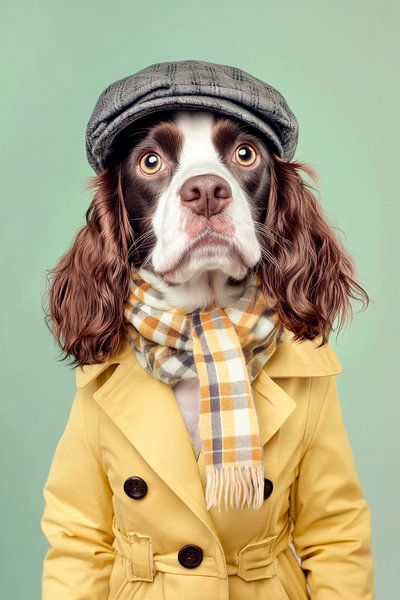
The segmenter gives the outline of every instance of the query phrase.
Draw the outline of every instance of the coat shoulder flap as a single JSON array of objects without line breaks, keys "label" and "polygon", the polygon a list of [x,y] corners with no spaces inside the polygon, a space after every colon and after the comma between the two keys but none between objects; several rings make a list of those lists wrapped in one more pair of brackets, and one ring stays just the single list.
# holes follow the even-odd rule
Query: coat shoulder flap
[{"label": "coat shoulder flap", "polygon": [[113,365],[127,364],[127,362],[134,364],[136,361],[134,351],[129,341],[125,339],[120,346],[117,352],[116,352],[104,362],[87,365],[79,366],[75,368],[76,386],[79,389],[84,387],[102,374],[104,374]]},{"label": "coat shoulder flap", "polygon": [[285,337],[284,342],[279,345],[270,359],[266,364],[264,368],[265,373],[272,378],[289,377],[309,377],[335,375],[342,372],[342,366],[330,342],[320,347],[321,337],[318,337],[312,340],[295,341],[293,332],[285,328]]}]

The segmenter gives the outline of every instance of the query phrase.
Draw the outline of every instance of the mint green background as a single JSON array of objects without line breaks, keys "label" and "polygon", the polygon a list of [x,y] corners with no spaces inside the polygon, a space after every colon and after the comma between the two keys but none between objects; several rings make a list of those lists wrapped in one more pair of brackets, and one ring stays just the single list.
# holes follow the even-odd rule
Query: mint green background
[{"label": "mint green background", "polygon": [[1,33],[1,255],[1,452],[2,502],[1,597],[11,599],[39,598],[42,561],[47,545],[39,527],[43,506],[42,490],[56,444],[64,428],[75,387],[74,371],[57,360],[58,352],[45,325],[41,308],[46,272],[68,248],[92,198],[83,190],[93,172],[87,163],[84,148],[84,128],[99,94],[108,84],[157,61],[195,58],[237,65],[272,84],[283,93],[300,122],[300,136],[295,158],[309,162],[320,174],[318,199],[356,261],[359,279],[373,300],[367,311],[361,313],[361,303],[354,303],[354,320],[338,337],[330,336],[345,371],[337,378],[342,406],[361,482],[372,512],[377,598],[384,600],[398,598],[399,478],[399,368],[398,364],[399,254],[399,5],[393,1],[280,2],[258,1],[149,2],[85,0],[64,2],[3,0]]}]

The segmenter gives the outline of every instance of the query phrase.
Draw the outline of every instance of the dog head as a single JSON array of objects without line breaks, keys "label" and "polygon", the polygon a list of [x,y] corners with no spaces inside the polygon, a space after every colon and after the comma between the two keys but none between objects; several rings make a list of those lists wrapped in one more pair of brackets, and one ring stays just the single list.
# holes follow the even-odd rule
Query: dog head
[{"label": "dog head", "polygon": [[135,235],[131,250],[131,261],[150,271],[154,277],[154,284],[162,288],[171,303],[188,311],[218,303],[224,307],[241,291],[243,283],[262,258],[262,241],[258,234],[263,232],[262,217],[265,212],[265,198],[268,193],[270,150],[256,131],[236,120],[206,111],[176,111],[132,132],[124,152],[120,151],[121,183],[125,207]]},{"label": "dog head", "polygon": [[130,269],[132,264],[145,268],[154,286],[162,289],[168,301],[186,312],[215,305],[226,306],[240,296],[249,274],[260,271],[263,290],[276,299],[279,316],[286,327],[294,332],[296,339],[312,339],[322,335],[321,344],[326,343],[335,317],[340,313],[343,321],[352,289],[358,290],[368,302],[368,295],[354,280],[354,264],[327,222],[310,186],[300,175],[300,168],[315,180],[316,174],[309,166],[299,162],[286,162],[277,156],[270,144],[257,130],[232,117],[208,111],[191,109],[157,112],[128,127],[116,142],[110,166],[91,179],[89,187],[96,190],[86,216],[86,224],[79,230],[71,247],[51,272],[53,279],[49,291],[49,318],[53,323],[52,331],[65,353],[75,356],[75,364],[89,364],[104,360],[117,349],[124,335],[123,305],[129,294]]}]

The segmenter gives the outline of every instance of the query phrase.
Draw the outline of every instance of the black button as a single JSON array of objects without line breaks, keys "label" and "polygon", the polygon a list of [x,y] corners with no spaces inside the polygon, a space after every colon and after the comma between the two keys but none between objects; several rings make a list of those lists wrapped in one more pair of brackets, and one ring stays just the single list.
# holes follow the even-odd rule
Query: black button
[{"label": "black button", "polygon": [[130,476],[124,483],[124,490],[127,495],[131,498],[135,499],[139,499],[143,497],[147,494],[148,488],[146,483],[141,477],[137,476]]},{"label": "black button", "polygon": [[273,485],[272,481],[266,478],[264,478],[264,500],[266,500],[271,494],[273,489]]},{"label": "black button", "polygon": [[194,545],[184,545],[180,550],[178,554],[178,559],[181,565],[187,568],[194,568],[198,566],[202,561],[203,557],[203,553],[202,549],[198,546]]}]

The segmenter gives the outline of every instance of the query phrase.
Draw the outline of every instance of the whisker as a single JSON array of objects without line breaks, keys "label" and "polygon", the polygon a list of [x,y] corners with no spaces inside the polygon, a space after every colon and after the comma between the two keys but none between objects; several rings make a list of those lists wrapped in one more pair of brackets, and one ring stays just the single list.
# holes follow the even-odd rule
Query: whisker
[{"label": "whisker", "polygon": [[148,265],[147,264],[151,263],[151,255],[149,254],[144,260],[141,266],[144,268]]},{"label": "whisker", "polygon": [[261,230],[261,231],[256,228],[256,232],[260,235],[263,235],[269,239],[275,242],[276,244],[282,248],[283,248],[283,244],[279,242],[271,232],[266,230]]},{"label": "whisker", "polygon": [[266,259],[270,262],[274,264],[279,271],[281,271],[281,270],[280,266],[276,259],[269,251],[264,248],[261,248],[261,252],[264,259]]},{"label": "whisker", "polygon": [[140,241],[144,240],[152,234],[152,232],[153,231],[149,230],[145,232],[135,240],[134,241],[137,245]]},{"label": "whisker", "polygon": [[135,240],[134,239],[132,243],[128,250],[128,256],[130,255],[132,251],[139,251],[139,246],[142,246],[144,241],[145,243],[151,235],[152,231],[151,230],[145,232]]},{"label": "whisker", "polygon": [[275,240],[279,245],[279,241],[276,238],[276,236],[281,238],[284,242],[289,244],[294,245],[292,241],[289,239],[284,237],[276,231],[271,229],[271,228],[262,223],[256,221],[255,226],[256,230],[259,229],[261,233],[265,233],[268,238]]},{"label": "whisker", "polygon": [[151,240],[145,240],[145,242],[141,244],[141,250],[146,249],[151,246],[152,242],[151,243],[147,243]]}]

